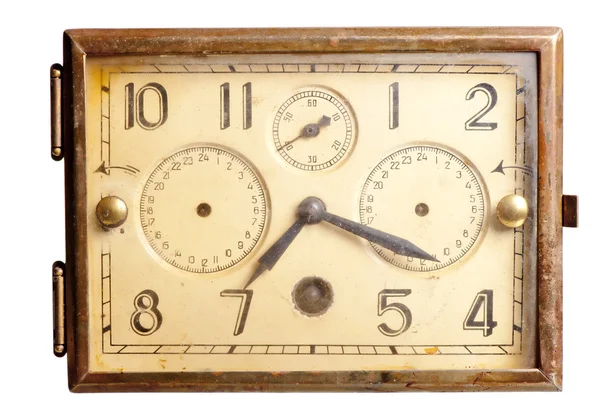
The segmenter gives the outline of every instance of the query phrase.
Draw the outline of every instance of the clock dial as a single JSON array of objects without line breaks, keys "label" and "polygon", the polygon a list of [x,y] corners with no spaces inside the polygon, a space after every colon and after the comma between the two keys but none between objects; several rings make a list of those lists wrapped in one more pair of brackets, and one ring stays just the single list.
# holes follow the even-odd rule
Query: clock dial
[{"label": "clock dial", "polygon": [[142,372],[347,371],[529,368],[535,366],[536,352],[536,123],[536,55],[495,53],[478,55],[420,54],[242,55],[187,57],[94,58],[86,60],[86,150],[90,321],[90,369],[98,373]]},{"label": "clock dial", "polygon": [[276,150],[287,163],[301,170],[312,171],[318,171],[330,168],[347,156],[353,142],[355,133],[351,115],[340,97],[319,88],[301,90],[285,101],[276,114],[273,126],[273,138]]},{"label": "clock dial", "polygon": [[436,260],[416,259],[411,256],[402,256],[373,243],[374,250],[389,263],[408,270],[419,271],[434,271],[456,263],[467,254],[476,242],[481,232],[484,222],[486,199],[478,175],[461,157],[445,149],[430,145],[417,145],[398,150],[385,158],[373,168],[363,187],[360,198],[360,219],[363,224],[392,232],[398,230],[411,231],[420,241],[426,244]]},{"label": "clock dial", "polygon": [[[140,205],[141,226],[152,249],[166,262],[183,270],[201,273],[209,273],[226,269],[242,261],[252,250],[259,240],[266,224],[267,214],[267,200],[263,186],[257,174],[247,162],[227,150],[212,146],[186,148],[166,158],[152,171],[142,191]],[[217,189],[217,181],[221,182]]]}]

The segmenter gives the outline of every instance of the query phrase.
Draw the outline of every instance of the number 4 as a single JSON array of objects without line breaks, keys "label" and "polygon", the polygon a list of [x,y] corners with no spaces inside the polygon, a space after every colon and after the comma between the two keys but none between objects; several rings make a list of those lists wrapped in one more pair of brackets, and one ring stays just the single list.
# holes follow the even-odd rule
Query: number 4
[{"label": "number 4", "polygon": [[[484,338],[493,334],[493,329],[497,326],[497,322],[493,320],[493,290],[482,290],[477,294],[465,319],[463,329],[466,330],[482,330]],[[479,312],[483,312],[482,317],[478,317]]]}]

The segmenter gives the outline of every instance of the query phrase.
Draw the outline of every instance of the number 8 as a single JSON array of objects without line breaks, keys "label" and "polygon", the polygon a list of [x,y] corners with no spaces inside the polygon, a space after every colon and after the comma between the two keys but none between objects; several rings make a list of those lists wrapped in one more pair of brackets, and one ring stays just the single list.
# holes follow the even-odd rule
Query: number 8
[{"label": "number 8", "polygon": [[[134,332],[140,335],[145,336],[150,335],[159,329],[162,323],[162,314],[157,308],[159,301],[158,295],[153,290],[144,290],[137,295],[134,300],[134,306],[136,310],[131,317],[131,326]],[[141,318],[144,316],[150,316],[148,317]],[[151,320],[151,324],[147,322]]]}]

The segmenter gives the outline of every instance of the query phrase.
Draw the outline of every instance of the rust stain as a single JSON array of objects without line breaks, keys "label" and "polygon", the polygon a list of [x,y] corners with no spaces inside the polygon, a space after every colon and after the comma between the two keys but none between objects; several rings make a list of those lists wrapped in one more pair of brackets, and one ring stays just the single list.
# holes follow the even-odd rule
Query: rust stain
[{"label": "rust stain", "polygon": [[481,374],[477,375],[477,376],[473,382],[472,384],[474,385],[477,384],[478,381],[489,373],[485,372],[482,372]]},{"label": "rust stain", "polygon": [[104,363],[101,359],[102,355],[98,354],[95,357],[97,363],[99,367],[104,368],[105,368],[105,364]]},{"label": "rust stain", "polygon": [[437,353],[438,353],[438,347],[434,347],[430,348],[424,348],[425,353],[429,355],[433,355]]},{"label": "rust stain", "polygon": [[331,37],[329,40],[329,44],[333,47],[338,47],[339,43],[339,38],[335,37]]}]

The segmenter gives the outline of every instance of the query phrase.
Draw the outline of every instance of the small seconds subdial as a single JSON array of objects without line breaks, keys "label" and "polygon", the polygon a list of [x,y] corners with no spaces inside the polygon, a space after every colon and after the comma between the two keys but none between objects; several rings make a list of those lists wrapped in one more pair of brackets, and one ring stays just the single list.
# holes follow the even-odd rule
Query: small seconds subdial
[{"label": "small seconds subdial", "polygon": [[428,249],[439,262],[435,262],[398,255],[375,244],[371,244],[374,249],[382,258],[396,266],[413,271],[433,271],[452,265],[468,253],[475,243],[482,229],[485,210],[485,196],[477,174],[469,165],[458,156],[448,150],[433,146],[419,145],[401,149],[388,156],[373,168],[362,189],[359,207],[361,223],[392,233],[403,234],[417,245]]},{"label": "small seconds subdial", "polygon": [[286,162],[299,169],[307,171],[320,171],[332,167],[348,155],[354,141],[354,125],[352,117],[342,99],[338,96],[321,89],[309,89],[297,93],[284,102],[275,116],[273,127],[273,139],[276,150]]},{"label": "small seconds subdial", "polygon": [[152,249],[169,264],[187,271],[199,273],[210,273],[226,269],[240,262],[250,253],[259,241],[267,222],[268,200],[259,176],[249,163],[231,152],[214,146],[198,146],[184,149],[163,160],[150,175],[143,189],[140,204],[140,214],[143,231]]}]

